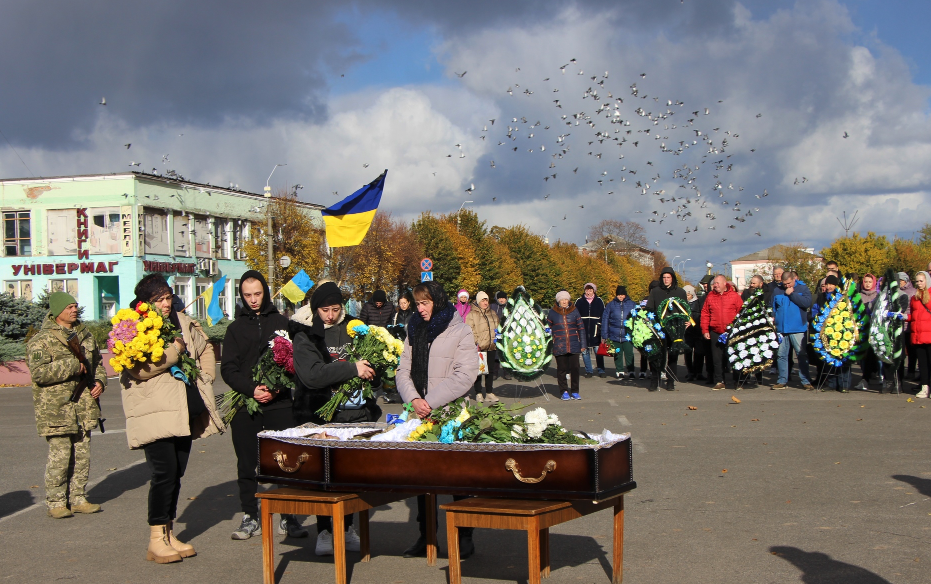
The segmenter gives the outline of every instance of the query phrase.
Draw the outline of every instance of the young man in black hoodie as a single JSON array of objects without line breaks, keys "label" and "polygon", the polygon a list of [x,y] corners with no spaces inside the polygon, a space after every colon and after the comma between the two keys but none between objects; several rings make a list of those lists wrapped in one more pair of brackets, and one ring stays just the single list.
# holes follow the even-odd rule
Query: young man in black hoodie
[{"label": "young man in black hoodie", "polygon": [[[646,309],[655,314],[663,301],[673,297],[681,299],[683,304],[687,304],[687,297],[685,292],[678,284],[674,270],[670,267],[666,267],[661,270],[659,285],[651,290],[647,302]],[[674,392],[678,357],[678,354],[669,354],[668,350],[672,340],[667,336],[665,340],[667,352],[667,370],[666,389]],[[660,372],[653,370],[650,386],[650,391],[657,391],[660,379]],[[651,369],[655,369],[651,363]]]},{"label": "young man in black hoodie", "polygon": [[[262,412],[250,415],[244,406],[235,414],[230,424],[232,440],[237,457],[238,487],[243,516],[240,527],[231,535],[233,540],[245,540],[259,533],[256,470],[258,461],[257,434],[264,430],[282,430],[296,426],[292,411],[292,397],[290,391],[277,391],[254,381],[252,371],[278,330],[288,331],[292,324],[271,302],[269,287],[261,273],[251,270],[242,275],[239,291],[242,307],[234,321],[229,325],[224,339],[221,372],[222,377],[230,388],[259,402]],[[278,526],[278,534],[301,538],[309,535],[294,515],[282,514]]]}]

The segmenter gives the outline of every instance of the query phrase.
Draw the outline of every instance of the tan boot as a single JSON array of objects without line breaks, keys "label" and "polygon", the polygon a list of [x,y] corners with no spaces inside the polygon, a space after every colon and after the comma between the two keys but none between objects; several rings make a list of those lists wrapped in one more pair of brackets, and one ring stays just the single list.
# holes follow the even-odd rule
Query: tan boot
[{"label": "tan boot", "polygon": [[98,504],[92,504],[84,497],[77,499],[71,504],[71,510],[75,513],[92,514],[100,511],[102,507]]},{"label": "tan boot", "polygon": [[146,557],[147,561],[153,561],[160,564],[178,562],[183,561],[178,552],[170,545],[167,525],[155,525],[150,527],[150,539]]},{"label": "tan boot", "polygon": [[173,532],[173,520],[168,525],[168,530],[169,542],[172,548],[183,558],[191,557],[196,555],[196,551],[192,545],[179,541],[175,536]]},{"label": "tan boot", "polygon": [[61,505],[59,506],[51,507],[47,509],[48,516],[57,519],[68,518],[73,517],[73,514],[66,505]]}]

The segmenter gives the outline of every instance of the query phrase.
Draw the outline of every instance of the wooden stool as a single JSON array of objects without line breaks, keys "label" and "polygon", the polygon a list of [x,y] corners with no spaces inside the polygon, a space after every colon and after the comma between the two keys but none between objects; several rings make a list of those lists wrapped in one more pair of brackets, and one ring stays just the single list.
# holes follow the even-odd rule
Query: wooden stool
[{"label": "wooden stool", "polygon": [[370,561],[369,541],[369,509],[407,498],[411,496],[391,493],[338,493],[295,488],[279,488],[257,493],[255,497],[262,499],[261,512],[264,584],[275,584],[274,538],[273,513],[332,516],[333,530],[334,559],[337,584],[347,584],[347,570],[345,538],[336,534],[343,534],[345,530],[345,515],[358,512],[361,561],[366,562]]},{"label": "wooden stool", "polygon": [[550,572],[549,551],[549,527],[608,508],[614,508],[613,551],[613,584],[621,584],[623,576],[623,520],[624,516],[623,495],[599,502],[583,501],[555,501],[471,498],[440,506],[447,512],[447,540],[449,560],[449,584],[461,584],[461,575],[458,527],[471,527],[501,529],[524,530],[528,532],[528,546],[529,584],[539,584],[542,577],[547,578]]}]

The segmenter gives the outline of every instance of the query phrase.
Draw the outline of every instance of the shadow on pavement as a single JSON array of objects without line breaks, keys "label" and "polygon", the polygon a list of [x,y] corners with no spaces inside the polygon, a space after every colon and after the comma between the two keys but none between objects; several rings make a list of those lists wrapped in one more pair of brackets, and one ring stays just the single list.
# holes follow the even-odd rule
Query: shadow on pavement
[{"label": "shadow on pavement", "polygon": [[807,552],[796,547],[784,546],[776,546],[768,548],[771,553],[793,564],[797,568],[803,572],[801,581],[808,584],[890,584],[887,580],[872,572],[863,568],[850,564],[832,559],[829,555],[819,552]]},{"label": "shadow on pavement", "polygon": [[[181,541],[192,541],[212,527],[220,522],[233,519],[240,511],[237,482],[234,480],[205,488],[188,503],[176,521],[184,526],[184,530],[176,534]],[[184,489],[182,485],[182,497],[184,497]]]},{"label": "shadow on pavement", "polygon": [[917,490],[923,495],[927,497],[931,497],[931,479],[922,478],[908,475],[893,475],[892,478],[909,484]]},{"label": "shadow on pavement", "polygon": [[33,505],[34,501],[31,491],[21,490],[19,491],[14,491],[0,495],[0,518],[7,516]]},{"label": "shadow on pavement", "polygon": [[148,465],[143,463],[112,473],[88,491],[88,496],[91,501],[98,504],[103,504],[113,500],[125,493],[136,489],[148,483],[151,477],[151,471]]}]

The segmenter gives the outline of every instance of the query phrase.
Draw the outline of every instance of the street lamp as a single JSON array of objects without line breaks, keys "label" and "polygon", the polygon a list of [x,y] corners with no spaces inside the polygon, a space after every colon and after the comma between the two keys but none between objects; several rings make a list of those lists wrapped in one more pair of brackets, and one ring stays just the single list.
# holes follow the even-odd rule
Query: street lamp
[{"label": "street lamp", "polygon": [[615,241],[609,241],[604,248],[605,257],[605,261],[607,264],[607,248],[616,243]]},{"label": "street lamp", "polygon": [[689,259],[686,259],[679,263],[681,267],[680,268],[677,272],[682,273],[684,272],[684,267],[687,261],[690,261],[690,257]]},{"label": "street lamp", "polygon": [[268,178],[264,190],[264,196],[266,199],[267,223],[267,248],[268,284],[270,296],[273,295],[274,277],[273,236],[273,221],[271,205],[271,189],[269,185],[269,181],[275,170],[279,167],[288,165],[285,163],[280,163],[275,165]]},{"label": "street lamp", "polygon": [[550,227],[544,235],[544,243],[548,244],[548,234],[551,230],[551,229],[555,227],[555,225],[554,225]]},{"label": "street lamp", "polygon": [[474,203],[474,201],[468,200],[464,201],[457,212],[457,232],[458,234],[461,220],[461,212],[465,204],[469,204]]},{"label": "street lamp", "polygon": [[712,271],[713,265],[710,261],[707,261],[706,264],[707,271],[707,275],[711,275]]}]

